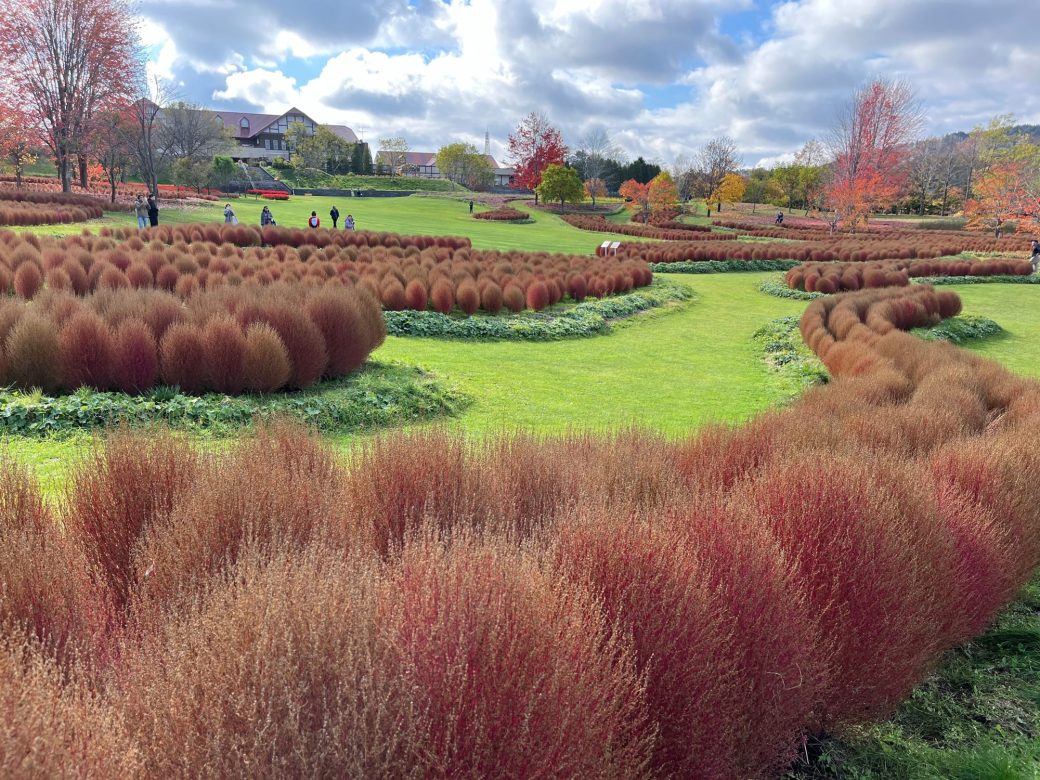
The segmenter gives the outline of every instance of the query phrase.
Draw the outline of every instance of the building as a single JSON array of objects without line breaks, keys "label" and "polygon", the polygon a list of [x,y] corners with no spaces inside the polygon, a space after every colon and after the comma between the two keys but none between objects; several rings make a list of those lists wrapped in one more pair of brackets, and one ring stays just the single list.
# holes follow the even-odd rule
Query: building
[{"label": "building", "polygon": [[[438,179],[443,178],[436,164],[436,153],[407,151],[403,153],[404,160],[397,165],[397,172],[401,175],[429,179]],[[514,168],[501,166],[490,154],[483,155],[488,162],[494,174],[494,187],[507,187],[512,184],[514,176]],[[376,157],[377,167],[389,166],[388,151],[378,151]]]},{"label": "building", "polygon": [[[279,158],[288,159],[290,154],[285,135],[291,123],[300,122],[312,133],[321,125],[295,107],[280,115],[275,115],[222,110],[211,112],[223,126],[230,129],[237,146],[229,153],[233,159],[251,162]],[[347,143],[358,143],[359,139],[350,127],[339,125],[324,125]]]}]

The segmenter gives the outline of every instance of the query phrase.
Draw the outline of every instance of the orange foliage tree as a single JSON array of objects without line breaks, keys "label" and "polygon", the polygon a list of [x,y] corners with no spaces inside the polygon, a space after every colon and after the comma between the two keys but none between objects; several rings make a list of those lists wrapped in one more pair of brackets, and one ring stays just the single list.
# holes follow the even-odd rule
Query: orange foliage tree
[{"label": "orange foliage tree", "polygon": [[966,202],[964,211],[968,219],[968,227],[976,229],[993,229],[999,238],[1003,222],[1027,220],[1040,225],[1040,173],[1027,157],[996,163],[980,175],[973,187],[974,198]]},{"label": "orange foliage tree", "polygon": [[662,171],[650,181],[647,187],[647,199],[650,212],[656,214],[676,209],[678,205],[678,191],[672,178],[666,171]]},{"label": "orange foliage tree", "polygon": [[584,189],[586,196],[590,198],[594,207],[597,197],[604,197],[607,193],[607,187],[605,181],[601,178],[591,178],[584,182]]},{"label": "orange foliage tree", "polygon": [[910,87],[906,83],[878,80],[858,92],[851,103],[841,113],[832,131],[832,149],[835,159],[827,192],[827,201],[835,213],[832,228],[843,222],[852,226],[866,221],[871,212],[892,203],[901,192],[905,178],[902,164],[907,154],[907,145],[917,133],[921,122],[920,113]]},{"label": "orange foliage tree", "polygon": [[24,168],[36,162],[37,157],[34,150],[39,143],[39,139],[33,128],[33,124],[23,111],[10,105],[0,104],[0,159],[5,167],[12,171],[16,177],[16,187],[21,188]]},{"label": "orange foliage tree", "polygon": [[624,182],[619,188],[619,194],[628,201],[628,206],[634,210],[642,212],[644,219],[649,216],[650,210],[650,185],[640,183],[633,178]]}]

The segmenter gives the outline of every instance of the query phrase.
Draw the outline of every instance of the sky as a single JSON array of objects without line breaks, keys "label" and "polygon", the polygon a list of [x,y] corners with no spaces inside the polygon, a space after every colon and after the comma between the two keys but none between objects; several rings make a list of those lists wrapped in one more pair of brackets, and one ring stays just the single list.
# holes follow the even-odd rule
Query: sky
[{"label": "sky", "polygon": [[667,167],[681,156],[692,157],[709,138],[731,136],[746,167],[786,159],[812,138],[824,140],[836,115],[857,89],[877,77],[909,81],[921,103],[928,135],[968,129],[1008,113],[1019,122],[1040,125],[1040,0],[686,0],[297,0],[139,0],[140,28],[152,75],[172,84],[179,98],[214,108],[281,114],[293,105],[321,123],[346,124],[376,149],[380,138],[403,136],[413,151],[432,151],[459,140],[483,148],[485,132],[490,133],[492,154],[505,163],[508,135],[531,110],[545,114],[574,149],[591,129],[605,129],[629,160],[639,156]]}]

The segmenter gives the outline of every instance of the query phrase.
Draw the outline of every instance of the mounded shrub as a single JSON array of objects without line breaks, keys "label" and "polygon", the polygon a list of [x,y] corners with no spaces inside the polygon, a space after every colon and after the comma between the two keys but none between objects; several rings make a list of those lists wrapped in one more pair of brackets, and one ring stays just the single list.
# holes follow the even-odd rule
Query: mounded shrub
[{"label": "mounded shrub", "polygon": [[277,331],[265,323],[253,323],[245,330],[246,346],[243,364],[245,389],[255,393],[269,393],[279,390],[289,382],[292,374],[292,368],[287,350]]},{"label": "mounded shrub", "polygon": [[185,393],[197,394],[206,389],[205,376],[205,351],[201,333],[198,327],[192,323],[182,322],[171,325],[166,331],[160,343],[160,371],[162,380],[166,385],[179,387]]},{"label": "mounded shrub", "polygon": [[117,326],[112,336],[112,350],[111,373],[113,387],[126,393],[134,394],[146,391],[154,386],[159,377],[159,363],[156,339],[151,328],[142,320],[136,317],[127,318]]},{"label": "mounded shrub", "polygon": [[8,334],[5,345],[5,373],[8,380],[20,388],[38,388],[51,394],[59,389],[62,379],[62,352],[57,332],[52,322],[36,313],[28,313],[21,316]]}]

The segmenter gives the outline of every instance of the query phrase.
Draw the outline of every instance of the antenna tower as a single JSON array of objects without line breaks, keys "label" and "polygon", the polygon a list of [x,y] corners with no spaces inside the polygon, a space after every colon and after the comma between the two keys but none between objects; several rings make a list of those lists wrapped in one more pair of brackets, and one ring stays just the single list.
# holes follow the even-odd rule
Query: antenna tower
[{"label": "antenna tower", "polygon": [[490,156],[490,139],[489,132],[487,129],[485,133],[484,148],[484,156]]}]

